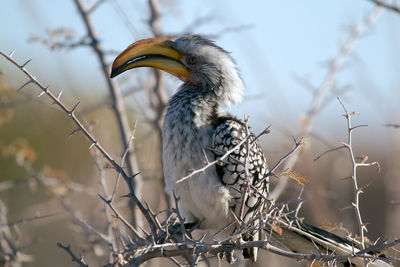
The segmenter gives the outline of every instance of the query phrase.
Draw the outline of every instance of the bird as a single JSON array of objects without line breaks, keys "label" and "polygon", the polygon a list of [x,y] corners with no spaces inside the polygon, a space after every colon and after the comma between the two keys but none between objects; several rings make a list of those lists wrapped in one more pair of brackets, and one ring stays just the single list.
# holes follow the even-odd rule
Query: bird
[{"label": "bird", "polygon": [[[193,34],[185,34],[174,40],[166,38],[150,38],[137,41],[129,46],[114,60],[111,71],[111,79],[130,69],[141,67],[150,67],[165,71],[181,80],[182,84],[168,102],[163,126],[162,147],[162,158],[166,193],[179,197],[178,206],[185,223],[198,223],[200,229],[218,230],[226,228],[236,220],[248,223],[251,219],[255,226],[259,221],[252,219],[254,215],[267,209],[269,188],[268,169],[266,157],[261,148],[257,136],[250,132],[247,122],[232,115],[226,111],[233,104],[241,102],[245,87],[235,61],[229,53],[214,42],[202,36]],[[276,235],[288,249],[296,252],[319,253],[324,250],[351,254],[354,250],[353,242],[330,233],[319,228],[302,222],[292,223],[282,220],[280,224],[288,238]],[[242,236],[244,241],[259,240],[264,237],[261,230],[255,230]],[[243,249],[243,256],[253,262],[257,261],[257,248]],[[201,172],[187,178],[191,171],[201,169],[211,161],[217,161]],[[232,152],[226,157],[222,158],[228,151]]]}]

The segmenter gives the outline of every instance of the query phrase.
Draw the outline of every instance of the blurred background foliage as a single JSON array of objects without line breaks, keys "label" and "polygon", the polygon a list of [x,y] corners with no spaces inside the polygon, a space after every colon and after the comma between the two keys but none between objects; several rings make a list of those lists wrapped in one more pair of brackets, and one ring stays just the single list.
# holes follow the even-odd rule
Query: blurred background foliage
[{"label": "blurred background foliage", "polygon": [[[270,1],[248,4],[226,1],[194,1],[160,1],[161,25],[166,34],[176,34],[186,30],[213,35],[219,45],[231,51],[238,62],[249,91],[243,104],[231,111],[240,118],[251,113],[250,125],[256,134],[272,123],[272,133],[260,139],[271,166],[293,146],[291,136],[297,136],[313,95],[306,91],[316,89],[310,84],[317,84],[329,70],[325,61],[333,58],[349,31],[343,25],[358,24],[374,6],[368,1],[308,1],[304,3]],[[349,181],[341,179],[350,175],[351,163],[346,151],[335,151],[314,162],[319,154],[346,141],[346,126],[341,107],[334,99],[340,95],[350,111],[362,112],[354,120],[354,124],[369,124],[368,128],[357,129],[354,136],[356,155],[365,154],[371,160],[380,162],[381,170],[378,174],[375,167],[359,169],[360,184],[370,184],[361,196],[361,212],[369,230],[368,236],[372,241],[380,237],[385,239],[400,235],[400,198],[400,129],[384,125],[389,123],[400,124],[399,35],[400,15],[386,11],[375,25],[358,41],[359,45],[338,74],[333,87],[314,123],[312,136],[308,137],[294,170],[308,179],[303,196],[305,200],[301,213],[309,222],[331,228],[343,226],[353,233],[357,232],[356,222],[352,209],[344,209],[352,202],[352,188]],[[87,243],[86,233],[76,225],[70,207],[79,213],[79,217],[101,232],[105,229],[103,205],[96,194],[102,191],[89,142],[79,133],[67,138],[75,128],[70,119],[56,108],[45,96],[38,98],[39,90],[30,84],[19,92],[15,90],[27,80],[4,59],[0,60],[0,198],[8,210],[8,223],[49,213],[53,216],[15,225],[12,231],[23,253],[34,255],[35,260],[25,266],[71,266],[70,257],[56,246],[57,242],[69,243],[95,266],[107,262],[106,246],[98,240]],[[17,48],[15,57],[21,62],[33,56],[29,71],[56,93],[64,88],[63,101],[70,107],[79,100],[81,104],[78,115],[112,156],[119,161],[122,151],[118,131],[108,98],[100,68],[91,51],[84,46],[75,48],[51,47],[53,43],[72,44],[78,40],[83,28],[79,17],[71,1],[18,1],[3,2],[0,14],[0,49],[7,52]],[[146,90],[154,85],[154,78],[149,70],[139,70],[122,77],[119,82],[124,93],[131,127],[137,119],[135,146],[143,182],[141,197],[155,210],[165,209],[160,181],[159,142],[155,128],[146,120],[155,115],[150,111]],[[152,36],[148,23],[150,11],[146,1],[109,0],[104,2],[94,13],[94,23],[110,64],[115,55],[134,40]],[[117,194],[119,209],[129,215],[129,207],[122,197],[128,190],[120,183]],[[290,181],[281,200],[297,197],[300,187],[296,182]],[[178,81],[166,75],[164,97],[170,96],[179,85]],[[293,266],[293,261],[265,253],[271,267],[275,264]],[[106,169],[107,180],[111,189],[117,175],[110,169]],[[37,174],[54,179],[42,185],[39,179],[32,179]],[[84,1],[84,5],[91,6],[94,2]],[[274,184],[278,183],[278,178],[272,178]],[[258,266],[266,266],[262,259]],[[76,182],[78,190],[71,189]]]}]

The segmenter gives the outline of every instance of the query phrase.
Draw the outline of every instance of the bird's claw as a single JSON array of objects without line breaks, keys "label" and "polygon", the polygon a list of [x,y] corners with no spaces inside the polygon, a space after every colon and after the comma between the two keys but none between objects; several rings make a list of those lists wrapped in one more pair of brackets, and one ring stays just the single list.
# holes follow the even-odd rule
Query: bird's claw
[{"label": "bird's claw", "polygon": [[224,243],[220,248],[220,250],[218,256],[221,260],[225,256],[227,261],[231,264],[235,262],[236,260],[235,256],[234,255],[233,244],[231,243]]}]

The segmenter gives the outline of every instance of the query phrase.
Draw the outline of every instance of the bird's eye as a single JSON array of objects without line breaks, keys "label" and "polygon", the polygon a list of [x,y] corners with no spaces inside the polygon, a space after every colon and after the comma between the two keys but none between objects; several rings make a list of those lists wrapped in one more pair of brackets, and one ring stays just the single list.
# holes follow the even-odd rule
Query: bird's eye
[{"label": "bird's eye", "polygon": [[188,63],[194,65],[192,64],[196,64],[198,60],[197,59],[197,58],[193,56],[189,56],[191,57],[188,57],[187,61]]}]

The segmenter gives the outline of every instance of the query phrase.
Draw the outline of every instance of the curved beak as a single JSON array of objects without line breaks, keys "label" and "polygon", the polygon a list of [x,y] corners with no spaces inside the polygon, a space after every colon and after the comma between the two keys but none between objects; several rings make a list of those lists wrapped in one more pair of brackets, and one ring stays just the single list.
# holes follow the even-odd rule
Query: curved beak
[{"label": "curved beak", "polygon": [[112,78],[130,69],[140,67],[151,67],[166,71],[182,80],[187,80],[191,77],[189,72],[182,62],[183,55],[178,51],[172,48],[173,42],[165,38],[150,38],[146,39],[140,40],[132,44],[126,49],[114,60],[110,77]]}]

